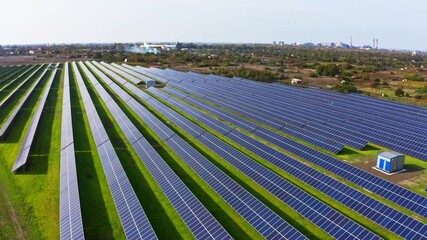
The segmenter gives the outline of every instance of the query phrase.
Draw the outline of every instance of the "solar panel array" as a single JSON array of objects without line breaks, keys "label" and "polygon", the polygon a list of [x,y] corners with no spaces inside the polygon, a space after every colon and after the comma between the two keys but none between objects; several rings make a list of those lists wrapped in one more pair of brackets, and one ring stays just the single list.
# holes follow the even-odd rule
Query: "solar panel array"
[{"label": "solar panel array", "polygon": [[[28,77],[22,80],[18,78],[16,79],[19,80],[20,80],[20,84],[13,89],[12,88],[10,92],[0,103],[0,108],[3,107],[5,103],[7,103],[16,92],[19,89],[28,81],[29,81],[34,74],[44,66],[42,65],[40,65],[37,69],[32,72]],[[21,76],[25,74],[20,75]],[[11,81],[10,85],[12,83]],[[6,85],[5,88],[7,87]]]},{"label": "solar panel array", "polygon": [[[260,101],[262,102],[261,106],[266,106],[266,109],[275,108],[282,106],[292,111],[292,115],[305,116],[305,121],[300,122],[306,130],[315,131],[320,130],[312,128],[316,123],[327,127],[339,137],[347,136],[340,141],[359,141],[363,144],[370,141],[422,159],[426,156],[427,150],[424,143],[427,138],[422,135],[424,123],[417,122],[411,118],[410,122],[401,121],[402,117],[391,115],[393,114],[398,115],[401,108],[408,108],[408,105],[399,104],[400,108],[395,106],[394,112],[389,112],[392,110],[382,111],[378,106],[370,107],[372,101],[348,99],[347,95],[338,94],[311,89],[297,89],[275,84],[276,85],[269,85],[248,81],[244,83],[250,90],[246,89],[241,95],[246,91],[246,95],[251,94],[251,100]],[[184,80],[180,83],[187,84],[192,81],[192,85],[209,84],[213,85],[213,81],[195,80],[193,74],[186,74],[187,81]],[[215,78],[221,79],[221,83],[216,85],[222,87],[217,90],[226,89],[228,85],[232,86],[239,83],[235,79],[224,81],[223,78]],[[328,131],[319,132],[327,137],[332,138]],[[238,86],[238,88],[233,88],[233,92],[237,92],[246,86]],[[208,76],[201,76],[197,75],[199,79],[204,79]],[[158,70],[153,70],[153,74],[159,74]],[[222,91],[214,91],[219,95]],[[381,115],[387,115],[387,118],[381,117]],[[369,114],[360,114],[368,111]],[[352,111],[354,105],[357,109]],[[182,78],[182,72],[178,76]],[[163,79],[171,79],[163,76]],[[405,113],[406,117],[410,113]],[[414,115],[419,115],[419,113],[414,113]]]},{"label": "solar panel array", "polygon": [[[20,68],[18,68],[16,72],[12,72],[12,74],[0,76],[1,80],[0,83],[7,83],[4,86],[0,87],[0,91],[2,91],[12,84],[16,81],[18,80],[28,72],[35,69],[37,65],[33,65],[31,66],[30,66],[24,71],[21,74],[17,75],[14,73],[19,72],[20,72]],[[41,65],[38,69],[36,70],[40,69]],[[4,84],[0,84],[2,85]]]},{"label": "solar panel array", "polygon": [[105,67],[106,67],[110,70],[122,76],[128,81],[133,82],[131,83],[137,84],[141,83],[141,79],[139,79],[132,75],[122,70],[117,68],[118,67],[112,67],[114,66],[104,63],[106,62],[101,62],[101,64]]},{"label": "solar panel array", "polygon": [[[140,104],[133,99],[126,102],[144,122],[145,121],[155,133],[164,140],[174,152],[184,161],[217,193],[258,231],[264,238],[306,239],[305,237],[271,210],[243,188],[223,172],[176,134]],[[126,83],[125,87],[129,86]]]},{"label": "solar panel array", "polygon": [[[114,63],[111,64],[111,65],[122,71],[127,73],[131,75],[136,77],[144,82],[151,81],[153,81],[153,79],[146,76],[137,72],[132,70],[133,69],[126,67],[129,65],[126,65],[122,66]],[[133,82],[134,84],[138,84],[139,83]]]},{"label": "solar panel array", "polygon": [[[377,239],[375,235],[334,210],[315,198],[311,196],[273,172],[219,139],[164,105],[152,97],[146,101],[149,104],[202,143],[238,169],[240,172],[244,173],[284,202],[324,230],[335,238],[345,238],[350,237],[354,239]],[[229,128],[225,134],[228,136],[236,134],[232,129],[225,125],[221,129]],[[159,92],[155,88],[149,88],[153,92]],[[337,218],[329,218],[328,215],[333,215]],[[248,149],[254,149],[250,145]],[[222,125],[218,122],[216,126]],[[167,102],[171,98],[166,98]],[[267,149],[271,150],[264,145]],[[241,145],[245,147],[249,146]]]},{"label": "solar panel array", "polygon": [[[422,196],[404,188],[364,171],[321,152],[315,150],[309,147],[278,134],[265,128],[259,127],[263,131],[257,131],[256,128],[247,129],[248,125],[246,120],[228,112],[223,110],[218,110],[214,113],[222,118],[227,120],[240,127],[245,128],[245,130],[252,132],[259,137],[263,138],[313,163],[318,165],[379,195],[402,206],[423,216],[426,216],[427,212],[426,206],[427,201],[426,197]],[[175,83],[175,86],[200,97],[204,97],[205,96],[189,86],[182,87],[181,85]],[[185,97],[186,101],[192,101],[192,97]],[[214,103],[221,104],[219,100]],[[170,86],[174,84],[169,81]],[[210,105],[211,110],[213,106],[208,104],[203,105]],[[171,88],[167,87],[165,88],[169,90]]]},{"label": "solar panel array", "polygon": [[47,98],[57,70],[55,69],[52,73],[40,98],[36,111],[33,116],[31,120],[30,126],[25,136],[22,144],[18,153],[17,159],[16,159],[11,172],[16,172],[20,168],[27,164],[28,157],[34,138],[40,119],[45,103]]},{"label": "solar panel array", "polygon": [[[227,99],[226,103],[226,107],[243,114],[247,115],[256,120],[267,125],[299,138],[305,134],[304,140],[334,153],[339,152],[346,144],[358,149],[365,147],[368,141],[355,137],[350,134],[342,134],[334,127],[328,126],[325,122],[319,123],[315,121],[316,117],[314,116],[308,120],[302,119],[296,111],[290,111],[291,107],[281,105],[277,107],[271,106],[262,101],[258,97],[250,96],[244,96],[244,91],[238,92],[229,88],[225,94],[219,94],[218,90],[219,86],[209,87],[199,86],[198,91],[203,91],[209,95],[203,96],[208,100],[217,102],[220,99]],[[202,84],[208,86],[209,81]],[[180,84],[188,84],[184,82]],[[298,136],[295,132],[299,132]]]},{"label": "solar panel array", "polygon": [[[273,143],[288,151],[336,174],[360,186],[381,196],[423,216],[427,216],[427,198],[383,179],[337,159],[308,147],[274,132],[262,127],[255,128],[254,124],[246,120],[221,109],[196,99],[190,96],[186,96],[185,100],[230,122],[241,128],[253,133],[257,136]],[[165,90],[170,92],[170,88],[166,87]]]},{"label": "solar panel array", "polygon": [[[265,109],[287,109],[300,118],[301,123],[306,123],[304,128],[316,131],[312,128],[318,124],[323,124],[325,128],[335,128],[343,136],[353,135],[354,139],[372,142],[427,161],[427,151],[425,123],[426,109],[367,97],[353,94],[346,95],[337,93],[323,91],[316,89],[303,89],[275,84],[271,85],[248,81],[241,85],[236,81],[222,81],[214,86],[212,81],[193,80],[197,77],[187,74],[187,83],[193,81],[199,86],[203,84],[212,86],[211,90],[219,90],[214,93],[230,95],[230,88],[239,97],[240,101],[244,101],[244,95],[251,96],[253,100],[268,105]],[[205,79],[205,76],[197,75],[198,79]]]},{"label": "solar panel array", "polygon": [[114,66],[121,67],[119,68],[124,70],[122,71],[125,71],[136,76],[140,79],[141,79],[145,82],[149,81],[153,81],[154,79],[142,74],[141,73],[141,72],[135,70],[133,67],[126,64],[122,64],[122,66],[117,64],[115,64],[113,63]]},{"label": "solar panel array", "polygon": [[[109,185],[112,196],[127,239],[157,239],[156,235],[129,181],[111,142],[100,119],[75,62],[72,63],[73,70],[76,76],[77,82],[82,98],[89,123],[101,161],[102,166]],[[88,71],[84,66],[82,62],[79,63],[87,77],[91,78]],[[93,78],[89,81],[93,82]]]},{"label": "solar panel array", "polygon": [[[27,92],[22,98],[18,104],[17,104],[12,112],[6,120],[2,125],[2,126],[0,129],[0,138],[1,138],[5,135],[6,131],[7,131],[20,110],[22,106],[26,101],[33,91],[34,89],[43,77],[47,70],[44,70],[41,75],[37,78],[33,84],[27,91]],[[39,68],[35,71],[37,71],[41,68]]]},{"label": "solar panel array", "polygon": [[[347,177],[355,179],[358,184],[362,184],[369,185],[376,193],[385,197],[422,215],[426,214],[425,213],[425,197],[421,196],[401,187],[384,180],[373,175],[360,170],[359,173],[363,173],[364,178],[357,176],[347,169],[349,168],[353,168],[358,170],[350,165],[335,159],[335,160],[339,162],[341,166],[345,166],[343,175],[347,175]],[[320,157],[313,154],[313,149],[305,147],[306,152],[304,156],[305,157],[313,156],[312,157],[311,161]],[[287,142],[288,145],[292,146],[291,150],[297,153],[298,148],[294,148],[295,141]],[[417,221],[411,221],[414,219],[408,219],[408,223],[411,223],[412,227],[418,224]],[[425,228],[421,226],[420,228],[420,233],[423,234],[425,230]],[[185,91],[191,92],[191,88],[185,87]],[[265,135],[271,136],[272,133],[276,133],[270,131]],[[191,97],[182,96],[187,100],[191,99]],[[331,159],[334,159],[323,153],[322,157],[327,156]],[[299,155],[301,155],[302,150],[299,150]],[[237,125],[240,127],[246,127],[243,125]],[[255,130],[252,127],[251,131]],[[258,131],[259,134],[263,131]],[[287,139],[282,136],[284,138],[279,140]],[[401,234],[405,234],[403,231]],[[305,145],[299,144],[303,146]],[[290,148],[289,146],[286,148]],[[197,93],[196,91],[193,92]]]},{"label": "solar panel array", "polygon": [[[231,239],[231,237],[195,196],[185,185],[149,143],[121,109],[114,100],[107,96],[102,94],[104,92],[98,92],[117,123],[141,159],[174,207],[192,232],[196,239]],[[109,87],[126,102],[133,98],[125,92],[115,83],[89,63],[86,64],[107,84],[110,83]],[[95,86],[102,86],[97,81]],[[90,76],[91,79],[96,80],[93,76]],[[94,87],[97,91],[100,88]]]},{"label": "solar panel array", "polygon": [[63,96],[61,138],[60,174],[60,239],[84,239],[84,235],[80,203],[75,156],[74,149],[74,142],[72,120],[71,110],[70,87],[69,77],[68,62],[66,62],[63,67],[64,75]]}]

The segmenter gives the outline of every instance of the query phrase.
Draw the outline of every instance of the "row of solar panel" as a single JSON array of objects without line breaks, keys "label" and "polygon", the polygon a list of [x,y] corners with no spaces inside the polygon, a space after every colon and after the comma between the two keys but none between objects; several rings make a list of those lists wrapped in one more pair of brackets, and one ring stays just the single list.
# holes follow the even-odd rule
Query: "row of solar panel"
[{"label": "row of solar panel", "polygon": [[[320,141],[321,137],[318,136],[318,134],[326,136],[334,140],[354,147],[360,149],[366,146],[367,142],[366,140],[355,137],[350,134],[343,135],[339,130],[331,126],[329,126],[323,123],[319,124],[311,120],[305,120],[299,117],[296,112],[291,112],[287,109],[276,109],[271,106],[270,103],[263,103],[252,97],[246,97],[240,94],[238,97],[232,96],[239,90],[230,91],[228,95],[223,88],[225,86],[219,86],[211,85],[207,82],[203,82],[198,84],[192,83],[191,84],[184,81],[178,84],[187,86],[190,85],[194,88],[198,88],[197,91],[206,94],[205,98],[209,100],[219,98],[227,100],[225,104],[233,106],[244,111],[249,112],[261,119],[264,123],[266,122],[271,126],[280,129],[284,126],[286,129],[286,125],[294,126],[294,130],[302,129],[303,130],[307,129],[306,134],[313,134],[312,141],[313,143],[317,141],[327,145],[327,143]],[[343,145],[339,144],[335,149],[341,150]],[[177,84],[169,82],[170,85]],[[275,122],[275,125],[270,124]],[[325,148],[321,145],[319,146]]]},{"label": "row of solar panel", "polygon": [[[16,67],[18,66],[6,66],[4,67],[0,67],[0,86],[1,86],[5,83],[9,81],[15,73],[23,69]],[[29,67],[28,65],[27,67]]]},{"label": "row of solar panel", "polygon": [[[390,135],[390,131],[384,133],[380,129],[373,127],[368,131],[363,132],[366,134],[359,133],[358,128],[369,128],[369,125],[361,125],[355,126],[351,124],[344,118],[343,122],[337,121],[333,122],[334,126],[338,126],[341,128],[340,133],[348,129],[355,135],[359,138],[364,139],[368,138],[372,141],[377,143],[376,138],[372,139],[365,133],[376,132],[382,134],[383,138],[390,139],[394,139],[390,136],[399,139],[402,134],[401,132],[395,132],[394,135]],[[288,94],[287,96],[283,96],[283,99],[276,104],[280,106],[288,104],[286,108],[294,108],[300,104],[304,104],[305,101],[299,101],[295,103],[295,101],[292,105]],[[424,142],[416,141],[411,139],[410,135],[407,135],[405,140],[410,142],[413,141],[411,147],[420,149],[423,146]],[[261,89],[252,89],[252,91],[259,90],[257,96],[257,97],[249,99],[252,101],[256,101],[260,98],[263,98],[262,94],[265,94],[265,89],[269,87],[263,85]],[[313,124],[313,121],[316,121],[316,118],[321,118],[321,113],[318,107],[314,109],[318,113],[311,115],[311,123],[309,124]],[[403,151],[414,156],[424,158],[425,153],[421,153],[414,151],[408,151],[407,149],[403,149]],[[280,96],[277,94],[273,94],[272,99],[268,99],[268,105],[273,105],[274,97]],[[325,116],[329,118],[335,115],[340,115],[338,114],[326,114]],[[307,111],[303,108],[300,113],[307,115]],[[221,88],[220,90],[224,89],[226,84],[221,84]],[[320,125],[324,120],[327,124],[329,120],[321,119]],[[238,91],[238,88],[232,88],[233,93],[234,92]],[[399,145],[392,143],[392,146],[398,147]],[[208,83],[203,82],[204,85]]]},{"label": "row of solar panel", "polygon": [[[354,210],[383,226],[387,223],[392,222],[396,225],[402,221],[407,220],[412,223],[413,228],[402,228],[400,231],[393,227],[390,230],[404,237],[413,238],[418,238],[424,234],[418,233],[418,229],[422,229],[423,225],[422,223],[403,214],[374,199],[369,197],[334,179],[315,170],[300,162],[290,158],[274,149],[251,138],[237,131],[230,129],[227,134],[228,137],[247,149],[251,151],[310,185],[318,189],[326,194],[348,206],[352,206]],[[227,155],[234,152],[236,159],[242,160],[247,164],[250,160],[242,154],[238,154],[236,150],[229,147],[223,147],[228,150],[221,153],[225,160]],[[168,117],[180,126],[177,118]],[[161,91],[154,89],[149,89],[156,94]],[[173,104],[183,110],[180,106],[184,103]],[[164,99],[170,103],[170,98],[166,97]],[[201,138],[209,136],[206,132]],[[199,120],[203,122],[203,119],[195,117]],[[224,128],[228,127],[224,123]],[[164,115],[172,115],[166,113]],[[223,142],[222,146],[226,146]],[[205,144],[210,148],[209,144]],[[217,125],[221,124],[219,121]],[[220,142],[218,139],[216,142]]]},{"label": "row of solar panel", "polygon": [[[422,144],[426,141],[417,141],[417,132],[413,130],[405,134],[405,129],[409,129],[401,124],[393,130],[393,129],[388,120],[383,117],[375,120],[374,122],[360,124],[351,120],[356,118],[358,116],[344,115],[346,111],[351,111],[354,105],[353,101],[338,111],[331,112],[329,109],[321,111],[319,110],[323,108],[317,104],[307,105],[307,98],[309,98],[305,92],[301,94],[301,99],[297,100],[297,91],[305,91],[303,90],[294,90],[290,91],[280,99],[280,95],[276,91],[268,97],[269,104],[274,104],[274,99],[278,99],[275,104],[285,105],[288,107],[294,107],[300,105],[304,105],[303,111],[306,112],[312,110],[319,119],[320,120],[324,120],[326,118],[331,119],[335,118],[335,121],[341,122],[344,118],[346,126],[351,123],[357,133],[357,128],[368,129],[363,132],[365,138],[374,142],[376,138],[372,139],[369,138],[369,133],[375,132],[383,138],[392,139],[402,139],[402,142],[411,142],[416,148],[417,144]],[[265,88],[257,93],[254,93],[258,98],[268,99],[262,95],[267,95]],[[425,140],[425,135],[419,136],[418,140]],[[335,106],[342,103],[341,98],[339,103],[333,102]],[[381,119],[384,123],[379,126]],[[288,98],[291,93],[292,98]],[[360,115],[360,112],[354,113]],[[245,89],[245,91],[249,91],[249,89]],[[414,128],[411,124],[410,128]],[[257,90],[252,88],[252,91]],[[322,114],[324,118],[322,119]]]},{"label": "row of solar panel", "polygon": [[[112,65],[107,64],[103,62],[100,63],[105,67],[106,67],[110,70],[116,72],[116,74],[120,75],[130,81],[134,83],[134,84],[138,84],[142,81],[141,80],[130,74]],[[118,66],[117,64],[116,66]]]},{"label": "row of solar panel", "polygon": [[[188,91],[188,88],[187,88],[184,90]],[[419,214],[421,211],[418,211]],[[388,194],[384,194],[384,196],[386,195]],[[410,206],[409,204],[407,207]],[[417,207],[416,205],[415,207]]]},{"label": "row of solar panel", "polygon": [[[326,112],[330,113],[328,117],[337,121],[342,121],[344,118],[346,122],[362,127],[364,126],[377,129],[385,129],[389,132],[396,133],[397,130],[399,134],[408,133],[415,137],[416,139],[421,137],[425,138],[425,136],[418,133],[419,130],[422,133],[427,133],[425,129],[417,127],[415,132],[414,128],[417,124],[412,121],[409,127],[401,123],[406,119],[399,117],[399,121],[393,120],[396,116],[387,116],[386,118],[380,110],[380,116],[378,116],[378,109],[375,109],[375,112],[368,112],[363,105],[359,105],[354,101],[350,101],[345,98],[324,99],[322,94],[320,93],[316,96],[311,96],[311,94],[307,94],[307,91],[314,92],[309,90],[303,91],[298,90],[294,91],[285,88],[286,91],[281,94],[277,89],[271,90],[264,90],[264,94],[273,99],[282,100],[287,99],[286,103],[298,105],[311,110],[316,111]],[[292,93],[292,98],[287,98],[284,94],[288,95]]]},{"label": "row of solar panel", "polygon": [[[417,211],[418,213],[423,214],[426,212],[424,211]],[[414,208],[418,208],[418,206],[414,206],[413,208],[416,209]],[[188,88],[184,89],[187,91],[188,91]],[[384,195],[386,195],[385,193]],[[408,206],[410,206],[409,204]]]},{"label": "row of solar panel", "polygon": [[[294,239],[305,239],[305,237],[287,223],[239,185],[224,173],[177,135],[141,105],[132,99],[127,104],[139,115],[141,119],[145,121],[170,147],[182,159],[209,185],[262,235],[267,238],[275,236],[276,237]],[[126,83],[125,87],[129,87]]]},{"label": "row of solar panel", "polygon": [[[146,101],[164,115],[191,135],[196,138],[203,144],[234,166],[241,172],[245,174],[283,201],[286,204],[295,209],[301,214],[319,226],[328,226],[323,229],[335,238],[346,238],[348,237],[362,239],[378,238],[375,235],[334,210],[322,202],[299,189],[292,184],[273,172],[217,138],[199,127],[187,119],[163,105],[153,98]],[[233,135],[236,132],[230,129],[227,136]],[[336,216],[336,218],[330,218],[326,217],[327,214]],[[361,234],[357,236],[356,232]]]},{"label": "row of solar panel", "polygon": [[[241,112],[251,112],[252,116],[256,118],[256,120],[273,127],[279,129],[284,132],[295,137],[300,138],[312,144],[332,152],[335,153],[339,152],[345,145],[320,137],[319,135],[308,132],[303,129],[294,127],[283,122],[264,118],[259,116],[257,111],[252,111],[247,108],[242,109],[242,104],[235,104],[240,106],[234,108]],[[234,100],[230,99],[227,103]]]},{"label": "row of solar panel", "polygon": [[[117,123],[137,153],[141,160],[149,170],[152,175],[170,201],[194,235],[198,239],[232,239],[224,229],[201,203],[191,192],[148,142],[117,104],[114,100],[110,101],[111,97],[100,95],[106,105]],[[89,63],[85,63],[96,73],[105,84],[110,83],[109,86],[113,92],[122,98],[125,102],[134,100],[115,83]],[[98,94],[103,93],[98,90]],[[95,83],[98,87],[100,84]]]},{"label": "row of solar panel", "polygon": [[[35,80],[33,84],[27,91],[25,95],[21,98],[19,103],[14,107],[13,111],[9,115],[7,119],[5,120],[1,126],[0,131],[0,138],[3,138],[8,130],[10,129],[10,127],[18,113],[37,85],[42,78],[45,72],[46,71],[42,71],[40,76]],[[39,71],[42,66],[41,66],[34,71]]]},{"label": "row of solar panel", "polygon": [[[12,96],[16,94],[19,89],[28,82],[30,81],[32,76],[37,73],[39,69],[41,69],[43,65],[40,65],[37,69],[37,70],[31,72],[31,74],[24,79],[21,79],[21,76],[25,74],[26,73],[24,73],[13,80],[9,82],[9,84],[5,86],[5,88],[1,90],[5,91],[6,96],[0,101],[0,108],[2,108],[7,102],[11,100]],[[17,86],[14,86],[14,84],[12,89],[7,88],[14,82],[17,81],[19,82]],[[8,93],[8,95],[6,91],[10,92]]]},{"label": "row of solar panel", "polygon": [[84,239],[84,234],[80,203],[76,165],[74,147],[74,143],[71,106],[70,91],[69,72],[68,63],[66,62],[63,67],[63,92],[62,105],[61,140],[60,169],[60,239]]},{"label": "row of solar panel", "polygon": [[[72,66],[77,79],[78,86],[82,97],[86,114],[88,118],[91,131],[94,138],[104,171],[122,226],[127,239],[157,239],[155,233],[129,181],[111,142],[100,119],[77,65],[73,61]],[[78,62],[80,67],[89,79],[89,71],[82,62]]]},{"label": "row of solar panel", "polygon": [[6,72],[10,74],[7,75],[5,73],[4,75],[0,77],[0,92],[2,91],[13,90],[8,87],[10,86],[20,79],[25,75],[29,73],[35,71],[33,70],[37,68],[37,65],[29,65],[29,66],[21,68],[16,68],[16,70],[11,72],[12,73]]},{"label": "row of solar panel", "polygon": [[[356,130],[360,129],[363,131],[357,131],[361,136],[371,141],[376,142],[382,139],[389,139],[398,140],[401,142],[410,142],[414,149],[420,148],[425,145],[424,143],[426,139],[425,135],[419,135],[417,138],[418,130],[414,131],[412,126],[408,127],[401,124],[397,127],[393,128],[389,121],[383,117],[372,122],[365,119],[360,123],[353,121],[357,117],[346,113],[352,109],[349,105],[340,109],[338,112],[315,104],[319,101],[316,101],[311,104],[307,104],[307,94],[302,95],[301,98],[297,98],[298,93],[292,93],[293,98],[289,98],[289,94],[285,97],[279,98],[279,95],[276,93],[269,95],[265,89],[262,93],[269,97],[259,96],[256,94],[258,98],[264,98],[264,100],[269,100],[269,104],[275,104],[292,108],[299,105],[303,105],[302,111],[306,112],[310,111],[314,113],[317,118],[321,121],[325,121],[327,119],[333,123],[333,121],[341,122],[345,121],[343,124],[349,128],[351,127]],[[355,114],[360,114],[360,112],[356,112]],[[275,97],[277,100],[275,103]]]},{"label": "row of solar panel", "polygon": [[[427,210],[426,206],[427,202],[426,198],[422,196],[397,185],[389,182],[364,171],[350,165],[321,152],[312,149],[304,145],[273,132],[266,129],[260,128],[263,131],[255,131],[255,133],[260,133],[265,132],[265,134],[258,134],[263,138],[283,148],[338,175],[359,185],[385,198],[398,204],[423,216],[427,216]],[[230,122],[249,131],[253,131],[251,126],[248,130],[246,123],[247,121],[234,115],[217,108],[213,113]],[[196,100],[190,97],[186,97],[185,100],[197,105],[211,112],[215,107]],[[169,91],[170,88],[165,88]]]},{"label": "row of solar panel", "polygon": [[[12,172],[15,172],[22,167],[25,166],[28,160],[28,157],[35,135],[42,113],[45,103],[47,98],[57,70],[54,70],[51,74],[48,80],[38,103],[37,108],[31,120],[30,125],[26,133],[23,141],[12,169]],[[43,74],[47,73],[45,71]]]},{"label": "row of solar panel", "polygon": [[[371,135],[370,139],[374,142],[388,147],[389,146],[394,149],[396,150],[400,150],[414,156],[422,158],[427,153],[427,149],[423,147],[419,146],[416,146],[413,142],[412,144],[408,143],[409,142],[404,139],[399,141],[399,137],[390,137],[390,135],[387,139],[387,133],[382,132],[378,130],[378,131],[367,130],[359,129],[359,134],[363,134],[368,138],[370,137],[367,135]],[[417,145],[422,145],[425,143],[421,143],[417,142]],[[340,130],[336,129],[335,131],[339,134]],[[403,140],[405,140],[405,144],[401,144]],[[305,128],[309,129],[310,127],[309,126],[305,126]],[[206,98],[211,100],[211,98],[206,97]],[[390,140],[385,140],[388,139]]]}]

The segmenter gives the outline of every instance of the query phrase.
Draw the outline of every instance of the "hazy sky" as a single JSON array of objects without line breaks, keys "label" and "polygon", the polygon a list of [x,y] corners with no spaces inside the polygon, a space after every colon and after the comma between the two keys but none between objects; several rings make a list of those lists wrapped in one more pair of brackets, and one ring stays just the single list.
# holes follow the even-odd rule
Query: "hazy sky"
[{"label": "hazy sky", "polygon": [[126,0],[122,1],[100,0],[0,0],[0,44],[48,43],[99,42],[169,41],[200,42],[254,42],[269,43],[273,41],[298,42],[349,42],[352,36],[354,45],[372,44],[372,38],[378,38],[380,48],[427,50],[427,0],[360,0],[356,1],[340,0],[266,0],[262,1],[248,0],[183,0],[179,1],[165,0]]}]

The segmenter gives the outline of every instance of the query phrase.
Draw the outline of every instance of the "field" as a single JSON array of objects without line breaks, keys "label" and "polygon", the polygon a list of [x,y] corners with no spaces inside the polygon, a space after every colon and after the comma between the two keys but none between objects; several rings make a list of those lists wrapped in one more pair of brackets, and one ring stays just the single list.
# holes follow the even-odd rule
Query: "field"
[{"label": "field", "polygon": [[[123,196],[129,200],[133,193],[158,239],[196,239],[195,231],[183,215],[184,203],[193,204],[197,201],[227,234],[234,239],[257,239],[270,238],[261,228],[268,226],[279,234],[283,234],[279,228],[273,227],[268,217],[259,217],[266,212],[286,223],[299,234],[310,239],[332,239],[347,236],[354,239],[365,237],[356,235],[352,226],[384,239],[421,238],[427,235],[427,213],[405,204],[414,199],[396,200],[381,192],[384,182],[371,189],[368,182],[354,181],[333,167],[334,161],[347,164],[353,169],[362,169],[379,179],[390,181],[409,193],[417,193],[420,199],[427,198],[427,159],[422,159],[427,146],[420,144],[425,149],[410,152],[417,147],[406,147],[405,172],[392,175],[374,169],[377,154],[383,151],[399,149],[406,140],[411,143],[411,131],[417,139],[425,139],[413,129],[426,129],[427,123],[415,116],[411,124],[402,123],[405,128],[398,143],[387,148],[376,142],[370,142],[360,150],[345,143],[353,143],[348,134],[344,130],[335,136],[328,122],[318,123],[308,114],[317,110],[309,106],[303,111],[279,97],[281,89],[295,98],[295,106],[299,97],[319,94],[319,103],[323,100],[322,92],[313,92],[304,88],[281,87],[271,84],[187,74],[182,72],[94,62],[65,62],[71,59],[58,57],[57,64],[45,64],[43,59],[0,57],[0,127],[4,127],[16,108],[21,108],[0,140],[0,239],[60,239],[68,221],[61,217],[68,205],[60,200],[65,193],[78,198],[83,231],[85,239],[124,239],[129,236],[122,221],[123,212],[119,210],[119,198],[114,191],[128,181],[131,187],[125,190]],[[66,176],[77,181],[77,192],[73,196],[60,171],[64,168],[62,137],[63,109],[66,97],[65,81],[69,82],[69,90],[76,177],[69,168]],[[413,230],[408,224],[392,228],[387,222],[399,222],[385,212],[382,220],[367,213],[369,209],[377,211],[373,206],[367,206],[355,199],[346,199],[346,194],[361,197],[379,206],[383,204],[410,221],[417,221],[423,228]],[[401,86],[409,93],[426,85],[421,82],[390,82],[391,88],[374,88],[361,81],[362,90],[376,96],[385,93],[389,99],[415,104],[414,98],[394,97],[394,87]],[[19,166],[18,171],[11,171],[33,127],[33,121],[37,122],[26,163]],[[142,159],[134,140],[129,136],[140,134],[149,144],[145,149],[147,156],[160,156],[159,160]],[[337,81],[335,77],[311,78],[311,86],[335,85]],[[101,152],[100,147],[109,141],[117,158],[116,164]],[[158,88],[145,88],[143,78],[155,78]],[[277,94],[277,105],[284,113],[275,112],[276,97],[266,91],[264,96],[256,94],[266,88]],[[305,80],[314,70],[308,68],[297,73],[288,68],[288,74],[303,74]],[[338,148],[344,142],[338,152],[325,149],[325,142]],[[293,121],[307,119],[303,126],[293,128]],[[321,218],[331,222],[329,228],[314,220]],[[250,218],[237,208],[242,205],[252,214]],[[358,120],[350,109],[347,113],[357,126]],[[338,217],[350,222],[345,226],[336,223]],[[352,125],[336,121],[336,129]],[[348,95],[331,95],[333,99],[342,97],[343,105]],[[113,178],[110,171],[118,173],[122,170],[126,174]],[[330,210],[329,214],[322,214],[319,205]],[[255,214],[265,226],[255,225]],[[166,191],[167,187],[182,186],[176,191]],[[252,206],[263,206],[264,211],[258,213]],[[188,197],[187,201],[172,199],[173,196]],[[183,188],[188,189],[191,195],[181,196]],[[393,128],[389,136],[398,136],[398,131]],[[131,78],[139,78],[140,84],[132,83]],[[104,131],[107,135],[103,141],[98,140]],[[38,120],[37,108],[44,109]],[[100,122],[93,122],[95,114],[99,116]],[[419,109],[406,111],[418,111],[420,116],[425,113]],[[6,61],[15,66],[1,66]],[[43,94],[47,91],[48,95],[44,104]],[[201,66],[199,72],[210,72]],[[270,95],[273,101],[262,100]],[[302,201],[297,205],[292,205],[294,201]],[[116,104],[119,110],[111,111]],[[284,125],[278,128],[274,125],[279,123]],[[150,164],[158,164],[158,170]],[[178,70],[189,70],[178,66]],[[300,138],[305,134],[311,138]],[[94,105],[94,112],[88,107]],[[328,157],[329,163],[322,163]]]}]

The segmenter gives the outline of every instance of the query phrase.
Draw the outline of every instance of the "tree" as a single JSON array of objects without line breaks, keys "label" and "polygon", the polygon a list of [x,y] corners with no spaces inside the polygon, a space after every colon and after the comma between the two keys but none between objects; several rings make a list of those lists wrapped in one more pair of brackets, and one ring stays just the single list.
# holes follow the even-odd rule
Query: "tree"
[{"label": "tree", "polygon": [[397,88],[395,91],[395,95],[399,97],[405,96],[404,95],[405,93],[403,89],[400,87],[401,88]]}]

